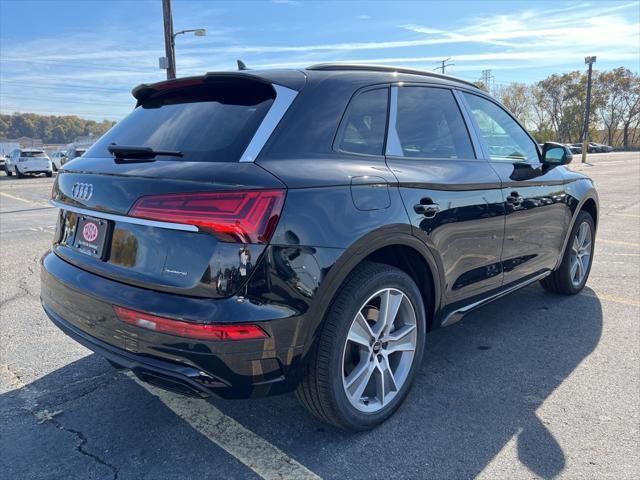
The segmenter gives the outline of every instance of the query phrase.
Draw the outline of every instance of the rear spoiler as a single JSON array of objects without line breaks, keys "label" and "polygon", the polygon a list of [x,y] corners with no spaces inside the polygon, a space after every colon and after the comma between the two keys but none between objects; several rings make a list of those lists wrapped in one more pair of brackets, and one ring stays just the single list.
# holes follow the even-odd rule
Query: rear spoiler
[{"label": "rear spoiler", "polygon": [[227,80],[236,80],[247,84],[256,83],[271,85],[281,85],[291,90],[300,91],[306,82],[306,76],[303,72],[296,70],[248,71],[229,72],[211,72],[198,76],[194,76],[168,80],[149,84],[141,84],[135,87],[132,91],[132,95],[137,101],[138,105],[156,93],[165,90],[170,90]]}]

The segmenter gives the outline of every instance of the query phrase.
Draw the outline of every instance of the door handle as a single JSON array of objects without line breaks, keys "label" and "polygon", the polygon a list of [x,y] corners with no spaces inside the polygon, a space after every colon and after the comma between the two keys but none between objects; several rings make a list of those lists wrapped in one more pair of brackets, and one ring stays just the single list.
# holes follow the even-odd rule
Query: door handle
[{"label": "door handle", "polygon": [[428,218],[433,218],[440,210],[440,206],[436,203],[421,204],[423,203],[414,205],[414,211],[418,214],[423,215]]}]

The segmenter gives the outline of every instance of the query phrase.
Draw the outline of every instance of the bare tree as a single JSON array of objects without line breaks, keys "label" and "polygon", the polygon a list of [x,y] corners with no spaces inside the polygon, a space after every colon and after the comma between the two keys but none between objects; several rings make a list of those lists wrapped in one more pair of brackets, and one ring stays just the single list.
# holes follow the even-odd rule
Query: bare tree
[{"label": "bare tree", "polygon": [[[581,136],[585,111],[587,79],[585,73],[577,71],[552,75],[532,85],[514,83],[500,88],[493,92],[514,115],[521,122],[533,130],[538,141],[546,141],[575,142]],[[596,72],[591,95],[592,114],[590,121],[590,138],[605,141],[613,146],[622,144],[626,148],[640,143],[640,75],[622,67],[610,71]],[[488,91],[487,85],[480,79],[475,84],[484,91]]]},{"label": "bare tree", "polygon": [[550,106],[542,88],[536,84],[529,87],[529,92],[531,108],[531,113],[530,117],[535,130],[539,137],[540,142],[541,141],[551,140],[555,138],[548,134],[551,131],[549,113]]},{"label": "bare tree", "polygon": [[525,124],[528,122],[531,111],[531,97],[529,93],[529,89],[527,85],[520,83],[513,83],[499,89],[498,94],[501,101],[509,110],[521,123]]},{"label": "bare tree", "polygon": [[598,73],[596,77],[595,88],[598,92],[600,101],[596,109],[597,114],[607,132],[607,143],[612,146],[615,140],[614,136],[622,120],[624,113],[625,101],[624,97],[626,81],[628,77],[627,72],[630,73],[627,69],[621,67],[614,70]]},{"label": "bare tree", "polygon": [[[631,141],[635,142],[636,134],[640,125],[640,77],[627,69],[622,83],[623,91],[623,107],[621,116],[621,120],[623,127],[623,145],[625,149],[630,147]],[[632,132],[631,126],[636,122]],[[631,132],[633,135],[630,139]]]},{"label": "bare tree", "polygon": [[554,74],[536,84],[538,97],[541,102],[541,108],[545,109],[557,141],[567,142],[579,137],[581,131],[585,97],[585,75],[577,71],[564,74]]}]

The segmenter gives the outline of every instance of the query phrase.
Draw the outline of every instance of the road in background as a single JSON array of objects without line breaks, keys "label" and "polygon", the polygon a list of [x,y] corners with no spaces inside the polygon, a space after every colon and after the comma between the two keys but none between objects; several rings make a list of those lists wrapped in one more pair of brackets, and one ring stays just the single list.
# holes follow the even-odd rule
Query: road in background
[{"label": "road in background", "polygon": [[640,321],[640,153],[589,154],[588,164],[571,166],[595,179],[600,194],[601,208],[594,264],[587,287],[579,296],[569,297],[548,294],[535,284],[473,313],[454,326],[434,332],[427,337],[427,352],[412,392],[397,414],[375,431],[353,435],[340,432],[311,418],[291,395],[263,399],[235,401],[197,401],[143,387],[61,333],[46,318],[39,304],[38,260],[50,244],[57,212],[47,204],[53,180],[44,178],[18,180],[0,175],[0,451],[3,465],[0,478],[130,479],[302,477],[345,478],[548,478],[552,477],[632,479],[640,477]]}]

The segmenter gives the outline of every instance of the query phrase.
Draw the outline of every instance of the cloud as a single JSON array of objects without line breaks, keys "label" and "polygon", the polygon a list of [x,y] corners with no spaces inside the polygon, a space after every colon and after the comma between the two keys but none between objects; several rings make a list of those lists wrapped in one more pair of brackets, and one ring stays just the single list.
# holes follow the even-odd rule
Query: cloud
[{"label": "cloud", "polygon": [[[191,75],[209,71],[235,69],[235,58],[241,57],[252,68],[302,67],[323,62],[374,63],[433,69],[436,62],[449,57],[455,65],[449,72],[471,75],[485,68],[508,70],[511,78],[526,74],[518,70],[528,70],[529,79],[548,66],[559,72],[580,63],[585,55],[597,55],[599,62],[609,61],[638,66],[640,35],[636,3],[616,4],[602,2],[597,4],[572,4],[560,7],[543,6],[502,14],[489,14],[463,18],[445,26],[406,20],[383,30],[367,32],[366,42],[356,36],[366,23],[353,30],[353,19],[370,20],[370,15],[353,13],[342,20],[350,32],[339,37],[334,33],[321,38],[351,41],[321,41],[305,45],[290,33],[290,44],[264,44],[259,38],[277,38],[272,27],[264,26],[264,32],[254,31],[249,25],[235,26],[221,21],[220,11],[190,13],[193,18],[186,24],[208,28],[207,38],[181,37],[178,43],[177,60],[179,75]],[[107,25],[88,33],[55,34],[47,32],[35,40],[10,42],[3,38],[0,75],[2,86],[0,105],[4,113],[13,109],[81,114],[92,117],[121,118],[131,107],[130,90],[135,84],[164,79],[164,72],[158,68],[157,58],[164,55],[161,29],[144,26],[134,30],[116,25]],[[300,5],[295,1],[277,0],[273,3]],[[321,31],[316,31],[314,36],[306,35],[298,38],[317,38]],[[302,21],[297,26],[302,29],[309,27]],[[304,12],[302,8],[290,11]]]}]

